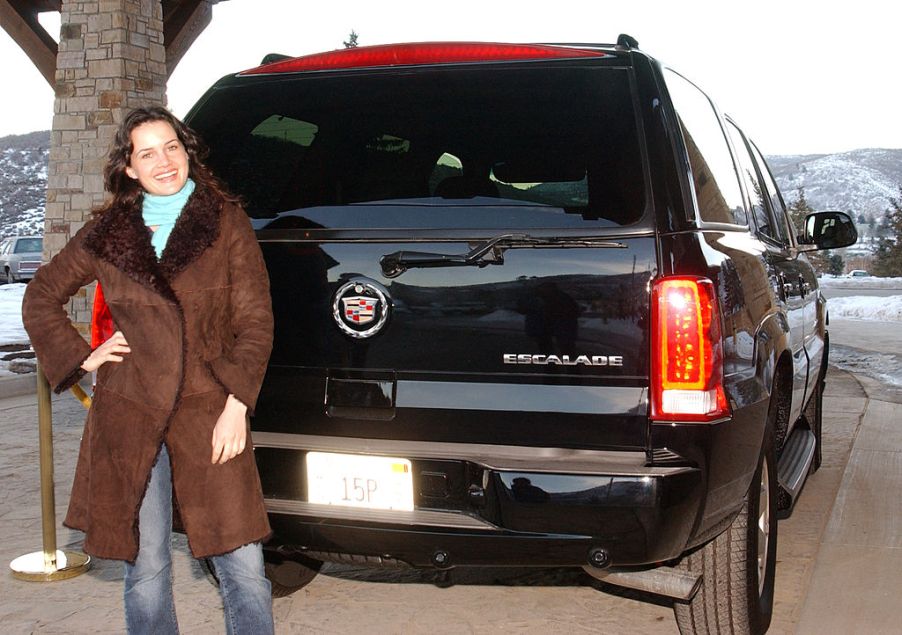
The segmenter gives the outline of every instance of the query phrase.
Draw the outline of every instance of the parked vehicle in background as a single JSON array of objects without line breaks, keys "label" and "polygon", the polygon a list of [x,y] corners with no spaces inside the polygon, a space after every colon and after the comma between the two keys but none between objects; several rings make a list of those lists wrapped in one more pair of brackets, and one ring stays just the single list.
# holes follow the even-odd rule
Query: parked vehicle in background
[{"label": "parked vehicle in background", "polygon": [[868,277],[870,274],[865,270],[855,269],[857,270],[851,270],[847,275],[852,278],[861,277]]},{"label": "parked vehicle in background", "polygon": [[804,251],[852,244],[857,234],[847,213],[825,212],[808,215],[800,240],[763,156],[735,122],[721,115],[697,85],[638,49],[634,39],[621,35],[617,45],[408,44],[358,48],[282,60],[221,79],[186,117],[210,146],[209,165],[246,200],[269,269],[276,329],[273,353],[252,422],[256,458],[275,536],[266,547],[268,573],[281,594],[311,581],[322,561],[443,568],[482,565],[582,566],[601,580],[676,597],[676,617],[683,632],[764,632],[772,612],[778,512],[788,514],[808,473],[820,465],[821,405],[829,344],[825,301]]},{"label": "parked vehicle in background", "polygon": [[43,240],[41,236],[15,236],[3,239],[0,243],[0,274],[2,274],[2,282],[8,283],[19,282],[26,282],[32,279],[35,273],[42,263]]}]

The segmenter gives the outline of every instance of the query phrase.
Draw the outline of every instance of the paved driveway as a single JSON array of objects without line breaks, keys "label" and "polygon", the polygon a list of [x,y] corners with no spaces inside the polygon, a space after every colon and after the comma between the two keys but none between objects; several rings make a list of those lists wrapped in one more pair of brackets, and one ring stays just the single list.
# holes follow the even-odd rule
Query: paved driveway
[{"label": "paved driveway", "polygon": [[[676,633],[669,601],[601,584],[576,569],[457,569],[446,579],[431,571],[374,570],[329,564],[306,589],[273,603],[279,633],[545,633],[561,631],[595,633]],[[823,468],[810,478],[793,516],[781,524],[778,554],[776,605],[772,633],[793,633],[799,628],[821,544],[861,418],[867,407],[867,396],[850,373],[832,371],[825,400],[826,445]],[[111,633],[124,631],[121,603],[122,579],[120,562],[98,561],[92,572],[75,579],[53,583],[28,583],[0,576],[0,622],[4,633]],[[7,562],[24,553],[40,549],[41,534],[37,456],[36,409],[33,396],[0,399],[0,525],[0,560]],[[189,557],[183,537],[176,537],[175,574],[178,616],[184,633],[219,633],[224,631],[218,594],[208,583],[200,567]],[[69,395],[54,401],[54,428],[58,520],[64,515],[84,412]],[[78,546],[81,534],[59,527],[59,545]]]}]

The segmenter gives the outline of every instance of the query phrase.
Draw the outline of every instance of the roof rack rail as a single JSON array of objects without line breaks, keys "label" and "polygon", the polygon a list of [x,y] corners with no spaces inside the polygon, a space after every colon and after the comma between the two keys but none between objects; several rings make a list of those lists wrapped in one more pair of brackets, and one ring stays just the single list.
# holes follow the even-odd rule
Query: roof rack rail
[{"label": "roof rack rail", "polygon": [[617,39],[617,46],[622,47],[628,50],[631,49],[639,49],[639,44],[637,40],[631,36],[627,34],[620,34]]}]

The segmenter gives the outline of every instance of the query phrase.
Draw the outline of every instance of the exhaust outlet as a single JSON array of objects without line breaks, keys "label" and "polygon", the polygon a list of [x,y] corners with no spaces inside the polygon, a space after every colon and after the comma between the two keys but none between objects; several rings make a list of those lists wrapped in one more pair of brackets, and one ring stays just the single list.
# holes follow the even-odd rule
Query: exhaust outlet
[{"label": "exhaust outlet", "polygon": [[607,583],[685,601],[691,600],[701,585],[702,579],[701,574],[695,574],[668,566],[664,566],[642,570],[627,570],[609,569],[603,570],[592,566],[586,565],[584,569],[588,574],[597,579]]}]

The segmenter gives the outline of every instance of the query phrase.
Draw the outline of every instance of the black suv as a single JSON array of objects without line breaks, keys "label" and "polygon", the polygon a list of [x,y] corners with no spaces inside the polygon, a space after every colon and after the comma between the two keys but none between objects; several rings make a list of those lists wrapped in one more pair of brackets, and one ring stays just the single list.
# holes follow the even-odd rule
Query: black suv
[{"label": "black suv", "polygon": [[211,145],[210,164],[246,201],[269,269],[276,326],[274,350],[252,425],[255,451],[275,536],[267,548],[270,575],[281,593],[306,584],[323,560],[446,568],[461,565],[581,566],[600,579],[673,597],[683,631],[765,630],[772,607],[778,512],[790,509],[809,471],[819,466],[821,405],[828,346],[825,302],[804,251],[848,245],[857,237],[849,216],[834,211],[811,215],[799,236],[759,149],[692,82],[637,49],[634,39],[622,35],[617,45],[413,44],[357,48],[276,61],[219,80],[191,111],[187,121]]}]

